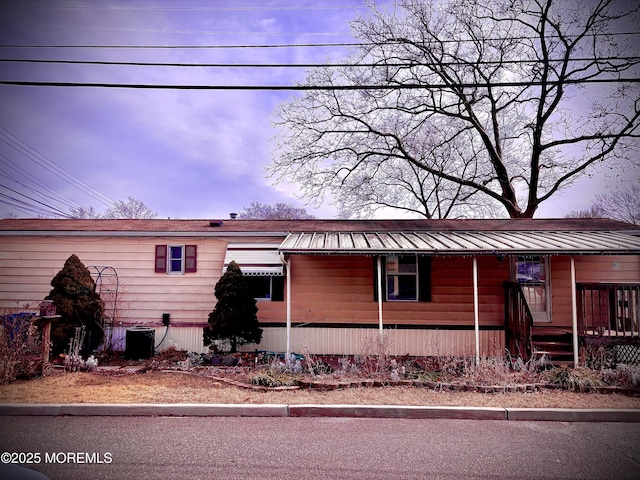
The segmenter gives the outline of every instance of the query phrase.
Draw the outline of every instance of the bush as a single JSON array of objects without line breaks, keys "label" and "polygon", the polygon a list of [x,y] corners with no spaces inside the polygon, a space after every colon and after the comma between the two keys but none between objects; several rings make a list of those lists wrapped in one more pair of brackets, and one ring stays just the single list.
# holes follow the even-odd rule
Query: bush
[{"label": "bush", "polygon": [[216,284],[214,293],[217,301],[213,311],[208,316],[208,326],[203,329],[203,337],[204,345],[215,345],[216,340],[228,343],[231,353],[235,353],[238,346],[252,343],[259,344],[262,337],[262,330],[259,326],[257,315],[258,310],[256,301],[251,292],[240,268],[237,263],[232,261],[228,266],[226,271]]},{"label": "bush", "polygon": [[20,378],[32,378],[41,374],[43,366],[41,345],[37,329],[32,322],[34,313],[22,313],[8,314],[0,316],[0,384],[8,383]]},{"label": "bush", "polygon": [[95,284],[89,271],[76,255],[71,255],[66,261],[63,267],[51,281],[52,289],[46,299],[52,300],[56,307],[56,313],[62,317],[52,324],[51,335],[51,352],[54,357],[65,351],[71,338],[75,335],[75,328],[84,326],[86,330],[86,341],[82,346],[82,353],[87,356],[94,351],[103,340],[102,318],[104,307],[99,295],[95,291]]}]

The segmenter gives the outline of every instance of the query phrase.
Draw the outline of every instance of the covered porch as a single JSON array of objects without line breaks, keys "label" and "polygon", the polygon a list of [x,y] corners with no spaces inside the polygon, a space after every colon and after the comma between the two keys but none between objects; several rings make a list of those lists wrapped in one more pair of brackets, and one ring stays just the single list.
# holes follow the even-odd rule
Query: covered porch
[{"label": "covered porch", "polygon": [[[377,305],[377,329],[382,336],[389,323],[390,302],[384,302],[391,295],[395,295],[384,282],[387,273],[384,269],[385,260],[392,256],[414,255],[418,258],[471,258],[470,269],[463,274],[473,287],[468,306],[473,309],[473,323],[463,325],[471,328],[473,336],[473,352],[467,352],[479,360],[482,351],[481,328],[485,314],[480,307],[482,295],[478,279],[484,273],[479,265],[487,265],[478,260],[488,257],[507,264],[522,256],[561,256],[569,260],[567,267],[571,288],[571,324],[563,326],[563,332],[568,335],[571,360],[577,365],[584,337],[596,330],[588,325],[604,325],[604,311],[611,312],[609,299],[605,309],[604,293],[593,294],[593,300],[585,300],[588,292],[609,290],[586,290],[577,283],[575,259],[583,256],[640,255],[640,237],[621,232],[605,231],[467,231],[386,232],[320,231],[290,233],[278,249],[286,266],[286,352],[291,352],[293,335],[292,326],[300,320],[292,317],[291,304],[296,295],[291,283],[298,280],[296,266],[299,261],[312,256],[372,257],[376,266],[374,282]],[[528,360],[532,354],[532,336],[535,314],[531,310],[530,301],[518,282],[506,281],[504,289],[504,344],[512,355]],[[628,337],[638,336],[638,284],[629,286],[622,301],[630,302],[635,321],[634,326],[607,330],[609,336],[626,332]],[[588,317],[585,305],[597,311],[599,315]],[[608,319],[606,324],[616,326],[617,322]],[[549,311],[549,327],[553,326],[553,319]]]}]

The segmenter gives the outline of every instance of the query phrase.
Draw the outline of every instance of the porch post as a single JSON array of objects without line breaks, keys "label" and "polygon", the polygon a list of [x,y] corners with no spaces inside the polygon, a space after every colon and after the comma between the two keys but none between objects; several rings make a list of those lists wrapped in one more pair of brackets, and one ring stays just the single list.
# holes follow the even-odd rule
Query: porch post
[{"label": "porch post", "polygon": [[479,306],[478,283],[478,273],[477,258],[474,254],[473,259],[473,288],[474,310],[475,336],[475,350],[476,364],[480,364],[480,349],[479,326]]},{"label": "porch post", "polygon": [[282,255],[282,259],[285,265],[286,269],[286,356],[288,357],[291,352],[291,343],[290,339],[291,329],[291,259],[283,257]]},{"label": "porch post", "polygon": [[377,256],[377,288],[378,296],[377,294],[378,302],[378,307],[379,333],[382,338],[383,332],[383,328],[382,293],[382,263],[381,256]]},{"label": "porch post", "polygon": [[575,266],[575,261],[573,255],[570,259],[571,287],[571,297],[572,319],[573,350],[574,367],[577,367],[579,359],[578,332],[577,309],[576,279]]}]

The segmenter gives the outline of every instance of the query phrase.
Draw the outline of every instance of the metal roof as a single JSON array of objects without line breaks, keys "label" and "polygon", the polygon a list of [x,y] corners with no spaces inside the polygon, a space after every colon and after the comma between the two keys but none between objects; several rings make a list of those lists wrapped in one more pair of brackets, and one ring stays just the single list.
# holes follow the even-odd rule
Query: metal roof
[{"label": "metal roof", "polygon": [[279,248],[280,252],[290,254],[383,254],[406,253],[445,254],[571,254],[640,254],[640,237],[626,233],[607,231],[439,231],[391,232],[316,232],[290,233]]}]

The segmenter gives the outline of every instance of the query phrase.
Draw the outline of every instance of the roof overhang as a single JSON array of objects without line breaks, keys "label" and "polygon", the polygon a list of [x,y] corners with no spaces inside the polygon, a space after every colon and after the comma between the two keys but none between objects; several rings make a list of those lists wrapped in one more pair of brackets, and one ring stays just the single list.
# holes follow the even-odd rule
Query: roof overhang
[{"label": "roof overhang", "polygon": [[312,232],[290,233],[280,246],[279,251],[285,254],[342,254],[381,255],[404,254],[454,255],[489,254],[533,254],[556,255],[568,254],[583,255],[627,255],[640,254],[640,237],[628,233],[607,231],[423,231],[417,232]]}]

